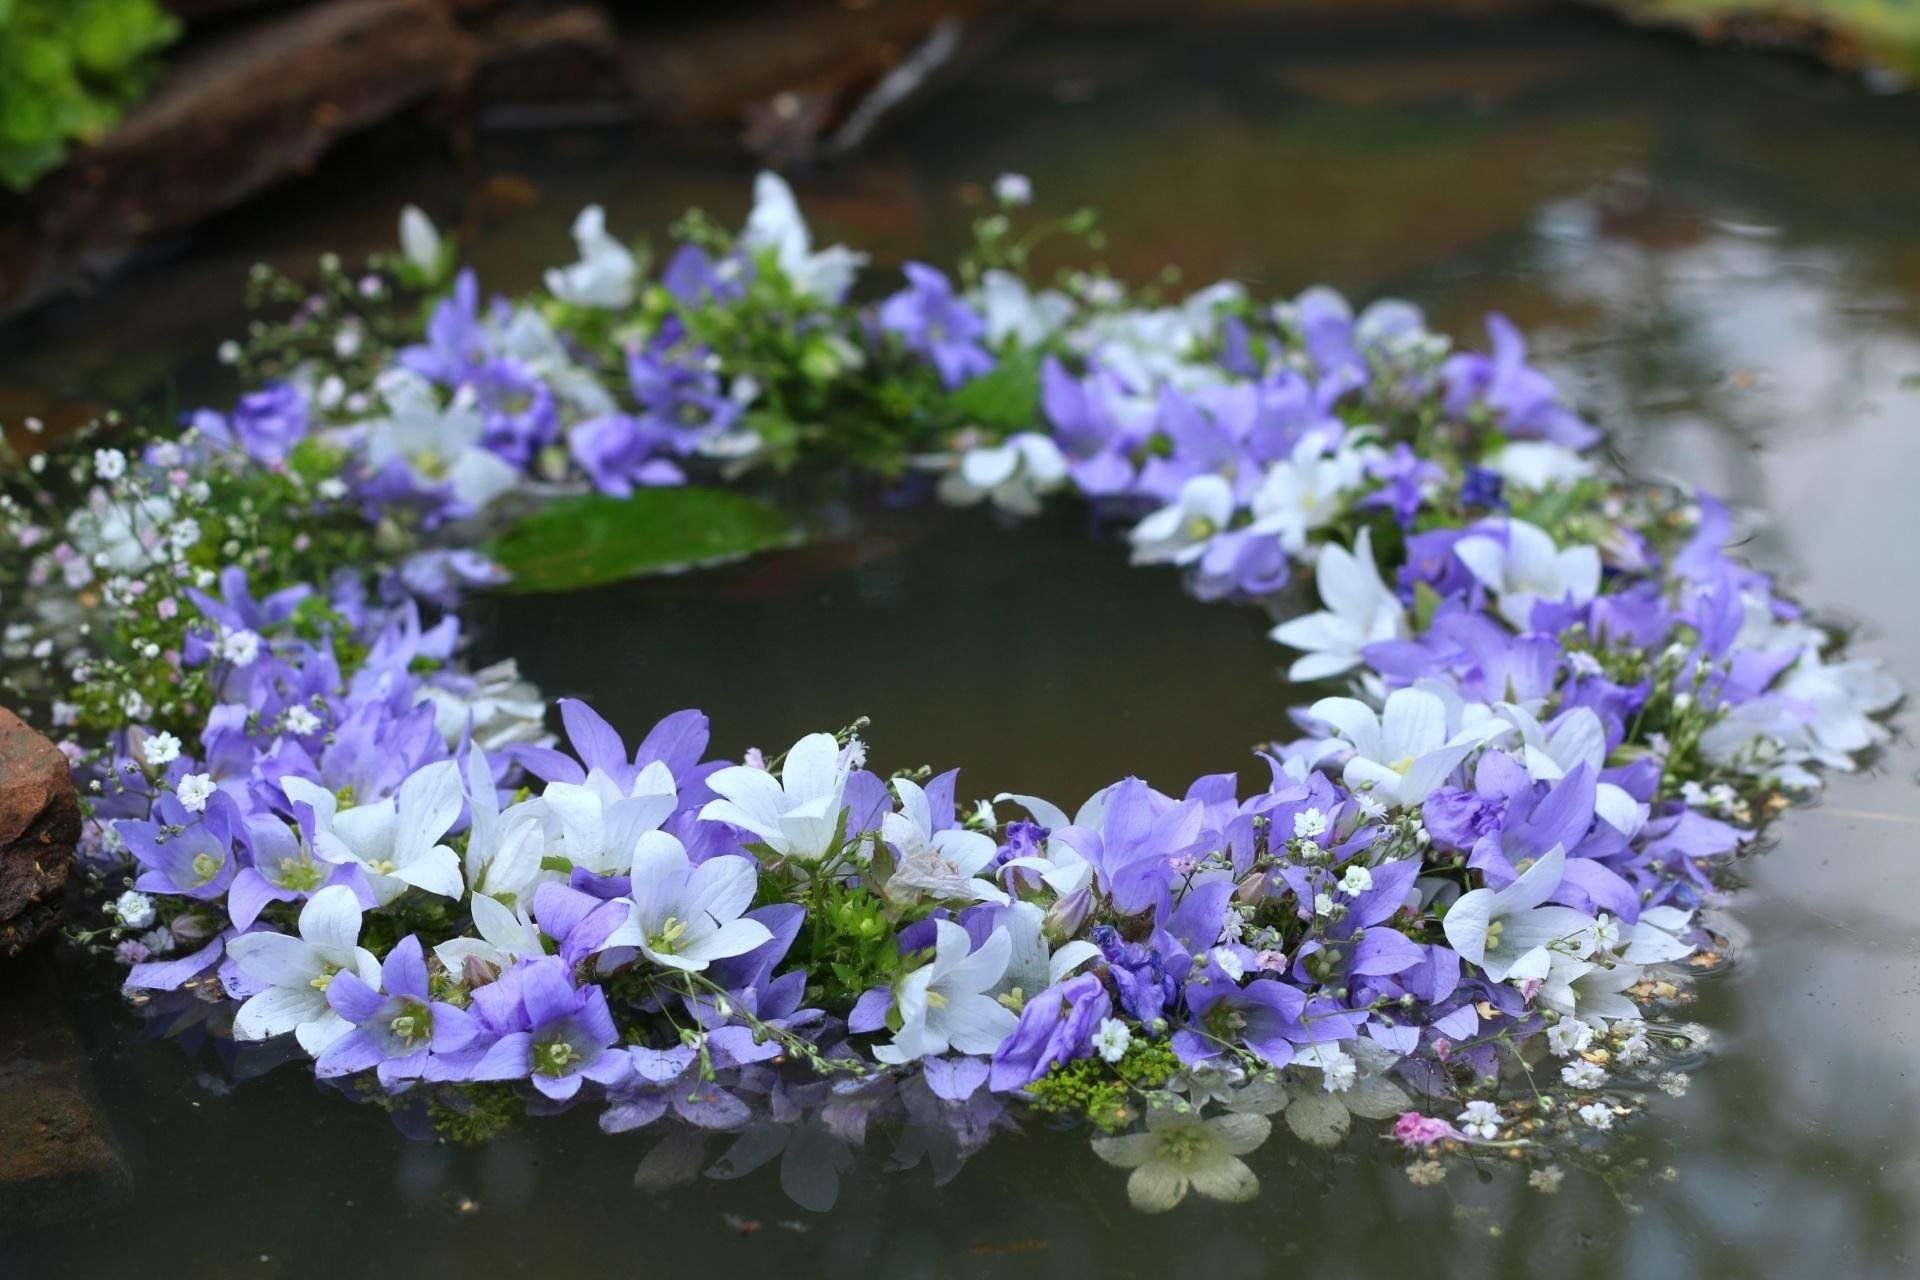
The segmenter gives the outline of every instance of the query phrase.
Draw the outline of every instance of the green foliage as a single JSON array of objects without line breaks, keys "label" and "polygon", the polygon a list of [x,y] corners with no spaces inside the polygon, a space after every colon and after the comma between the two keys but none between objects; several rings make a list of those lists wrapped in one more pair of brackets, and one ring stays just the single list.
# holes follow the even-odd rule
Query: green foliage
[{"label": "green foliage", "polygon": [[895,938],[897,924],[883,902],[865,887],[829,882],[823,889],[817,909],[809,914],[808,925],[813,935],[808,949],[810,977],[821,989],[824,999],[841,1006],[872,987],[892,984],[903,962]]},{"label": "green foliage", "polygon": [[512,1087],[504,1084],[468,1084],[456,1089],[438,1090],[428,1103],[428,1112],[435,1133],[443,1140],[460,1145],[476,1145],[487,1141],[514,1125],[523,1108]]},{"label": "green foliage", "polygon": [[573,590],[645,575],[711,564],[794,542],[794,525],[779,510],[739,492],[693,487],[641,489],[627,498],[596,494],[554,501],[511,526],[488,546],[486,552],[513,575],[506,589],[523,594]]},{"label": "green foliage", "polygon": [[1037,423],[1039,413],[1041,353],[1037,349],[1025,348],[1005,354],[993,370],[962,385],[949,397],[949,408],[972,425],[1007,432],[1029,430]]},{"label": "green foliage", "polygon": [[1132,1097],[1162,1087],[1180,1066],[1169,1041],[1135,1037],[1118,1063],[1111,1064],[1096,1056],[1055,1065],[1046,1076],[1025,1086],[1033,1105],[1041,1111],[1084,1117],[1106,1132],[1116,1132],[1131,1125],[1137,1113]]},{"label": "green foliage", "polygon": [[1808,49],[1848,64],[1861,54],[1880,60],[1910,75],[1920,74],[1920,7],[1909,0],[1603,0],[1610,6],[1638,19],[1686,24],[1710,38],[1727,36]]},{"label": "green foliage", "polygon": [[179,24],[153,0],[0,0],[0,184],[21,192],[65,159],[69,142],[91,142],[105,133],[144,91],[153,68],[152,52],[176,38]]}]

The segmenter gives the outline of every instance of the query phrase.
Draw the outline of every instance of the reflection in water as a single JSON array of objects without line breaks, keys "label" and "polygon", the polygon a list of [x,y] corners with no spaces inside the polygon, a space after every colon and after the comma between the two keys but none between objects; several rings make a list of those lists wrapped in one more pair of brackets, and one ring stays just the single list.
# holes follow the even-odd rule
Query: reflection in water
[{"label": "reflection in water", "polygon": [[[1358,295],[1399,291],[1460,334],[1495,306],[1533,330],[1634,467],[1725,493],[1753,516],[1755,559],[1801,580],[1812,604],[1853,618],[1909,689],[1920,683],[1920,577],[1905,549],[1920,458],[1920,140],[1910,103],[1869,103],[1783,71],[1560,21],[1466,32],[1425,59],[1375,54],[1378,33],[1292,35],[1257,23],[1059,34],[1021,45],[824,192],[823,235],[876,240],[899,256],[951,246],[961,228],[943,208],[954,185],[1014,167],[1035,175],[1044,201],[1104,204],[1139,276],[1170,260],[1254,278],[1275,293],[1324,277]],[[1264,1194],[1249,1208],[1192,1203],[1158,1220],[1125,1209],[1124,1174],[1090,1159],[1084,1134],[1002,1136],[956,1176],[952,1148],[874,1139],[851,1161],[819,1130],[716,1136],[660,1152],[654,1135],[604,1136],[584,1114],[543,1121],[478,1150],[406,1142],[381,1115],[316,1093],[310,1080],[203,1036],[192,1068],[171,1044],[125,1042],[129,1023],[100,974],[74,976],[103,1089],[137,1171],[139,1196],[103,1228],[32,1237],[4,1256],[28,1274],[423,1275],[519,1260],[545,1274],[661,1273],[920,1276],[1357,1275],[1411,1267],[1446,1276],[1902,1276],[1920,1264],[1920,1102],[1910,1058],[1920,1027],[1920,904],[1907,889],[1920,816],[1919,752],[1899,744],[1872,775],[1839,780],[1825,806],[1790,815],[1725,908],[1755,944],[1701,986],[1693,1015],[1716,1033],[1715,1057],[1614,1151],[1649,1168],[1620,1189],[1575,1173],[1553,1198],[1531,1192],[1495,1159],[1421,1190],[1364,1139],[1329,1155],[1278,1139],[1252,1157]],[[1005,532],[978,514],[882,520],[851,541],[698,579],[616,588],[546,610],[481,619],[553,694],[588,690],[628,730],[683,704],[709,707],[719,742],[773,741],[865,711],[888,758],[960,765],[970,793],[1012,784],[1071,798],[1126,772],[1171,779],[1250,763],[1245,746],[1276,733],[1289,698],[1255,618],[1196,605],[1069,515]],[[556,244],[575,204],[606,197],[623,225],[656,225],[690,199],[732,216],[738,175],[681,156],[670,181],[611,146],[568,156],[496,153],[547,184],[543,207],[501,222],[477,255],[488,278],[507,288],[532,275],[524,246]],[[232,328],[226,311],[173,325],[181,293],[237,297],[241,263],[218,247],[120,295],[130,328],[103,342],[84,308],[52,318],[65,350],[22,342],[0,376],[66,395],[138,347],[164,369]],[[242,234],[240,253],[385,235],[393,207],[424,195],[412,170],[344,192],[313,220]],[[1107,690],[1176,659],[1152,699],[1116,708]],[[710,635],[777,635],[782,658],[711,650]],[[708,1175],[657,1196],[651,1181],[676,1169]],[[842,1207],[824,1218],[794,1205],[822,1203],[831,1183]],[[1064,80],[1091,87],[1091,102],[1060,102]]]}]

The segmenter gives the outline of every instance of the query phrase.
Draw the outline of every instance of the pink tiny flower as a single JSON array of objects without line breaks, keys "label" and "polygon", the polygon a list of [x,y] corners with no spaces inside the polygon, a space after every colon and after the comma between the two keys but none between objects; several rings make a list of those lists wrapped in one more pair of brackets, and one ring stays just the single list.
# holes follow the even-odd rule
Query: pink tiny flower
[{"label": "pink tiny flower", "polygon": [[156,605],[156,613],[161,620],[171,620],[178,615],[179,607],[177,600],[171,597],[160,599]]},{"label": "pink tiny flower", "polygon": [[1259,951],[1256,957],[1256,962],[1260,970],[1268,972],[1284,972],[1287,966],[1288,958],[1283,951],[1272,949]]},{"label": "pink tiny flower", "polygon": [[1523,981],[1517,986],[1524,1000],[1530,1003],[1544,984],[1544,979],[1532,978]]},{"label": "pink tiny flower", "polygon": [[758,747],[750,747],[745,752],[743,758],[743,764],[747,767],[765,770],[767,766],[764,754]]},{"label": "pink tiny flower", "polygon": [[1433,1043],[1433,1050],[1437,1058],[1444,1062],[1450,1059],[1453,1046],[1449,1039],[1442,1037],[1436,1039]]},{"label": "pink tiny flower", "polygon": [[311,546],[311,537],[303,532],[295,536],[292,546],[295,553],[305,553]]},{"label": "pink tiny flower", "polygon": [[176,468],[168,472],[167,477],[170,486],[184,489],[190,481],[191,477],[189,472],[181,468]]},{"label": "pink tiny flower", "polygon": [[117,959],[122,963],[130,966],[146,961],[150,955],[149,947],[137,939],[128,939],[117,944],[115,951]]},{"label": "pink tiny flower", "polygon": [[1409,1147],[1424,1147],[1446,1138],[1460,1139],[1464,1136],[1449,1123],[1437,1117],[1428,1116],[1412,1111],[1407,1111],[1398,1116],[1392,1128],[1392,1137]]}]

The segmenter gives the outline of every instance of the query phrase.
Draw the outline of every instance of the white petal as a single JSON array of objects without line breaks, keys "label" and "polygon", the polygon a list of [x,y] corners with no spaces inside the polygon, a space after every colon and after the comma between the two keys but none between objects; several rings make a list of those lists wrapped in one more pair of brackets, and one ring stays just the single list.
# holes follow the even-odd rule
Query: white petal
[{"label": "white petal", "polygon": [[708,859],[693,869],[681,905],[690,917],[703,916],[724,925],[740,917],[751,905],[758,886],[759,867],[750,858],[737,855],[725,855]]},{"label": "white petal", "polygon": [[234,1018],[235,1037],[242,1040],[262,1040],[290,1032],[302,1023],[322,1016],[328,1009],[323,993],[311,987],[312,986],[274,986],[258,992],[241,1005]]},{"label": "white petal", "polygon": [[953,996],[934,1016],[952,1048],[962,1053],[985,1054],[997,1049],[1017,1025],[1017,1016],[989,996],[975,994]]},{"label": "white petal", "polygon": [[789,800],[795,802],[815,800],[836,794],[840,749],[832,734],[816,733],[802,738],[790,751],[783,765],[781,782]]},{"label": "white petal", "polygon": [[641,836],[636,843],[631,860],[631,895],[640,918],[649,925],[655,925],[677,909],[689,875],[689,859],[683,844],[670,833],[654,831]]},{"label": "white petal", "polygon": [[358,945],[362,921],[362,912],[353,890],[345,885],[331,885],[316,892],[301,910],[299,924],[302,937],[314,946],[331,955],[344,956]]},{"label": "white petal", "polygon": [[405,866],[396,869],[395,877],[422,890],[459,901],[465,895],[465,885],[458,856],[447,846],[435,846],[417,856]]},{"label": "white petal", "polygon": [[241,935],[229,943],[227,952],[244,973],[275,988],[308,989],[307,984],[323,972],[324,962],[313,946],[302,939],[271,932],[258,932]]}]

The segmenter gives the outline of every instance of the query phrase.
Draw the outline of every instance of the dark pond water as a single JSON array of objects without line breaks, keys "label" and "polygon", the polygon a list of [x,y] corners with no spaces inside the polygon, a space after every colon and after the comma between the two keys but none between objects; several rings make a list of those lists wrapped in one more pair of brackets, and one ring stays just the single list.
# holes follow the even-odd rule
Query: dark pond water
[{"label": "dark pond water", "polygon": [[[1920,679],[1920,583],[1912,537],[1920,478],[1920,102],[1877,99],[1791,64],[1716,56],[1576,18],[1299,30],[1259,19],[1043,27],[1007,48],[931,109],[898,122],[862,160],[801,187],[818,229],[893,258],[951,251],[965,228],[957,188],[1012,167],[1034,175],[1047,205],[1105,209],[1117,268],[1139,277],[1178,259],[1195,283],[1228,273],[1276,293],[1325,279],[1358,296],[1401,293],[1462,335],[1491,307],[1526,326],[1637,467],[1723,492],[1751,517],[1753,558],[1784,574],[1915,689]],[[876,1158],[845,1171],[835,1212],[808,1215],[785,1200],[775,1169],[653,1196],[632,1185],[652,1137],[603,1138],[585,1113],[536,1124],[481,1151],[408,1144],[375,1112],[320,1093],[295,1069],[228,1086],[214,1058],[134,1041],[100,974],[68,974],[108,1108],[137,1175],[129,1206],[46,1234],[0,1224],[6,1275],[381,1276],[458,1275],[1265,1276],[1908,1276],[1920,1271],[1920,885],[1920,753],[1904,738],[1863,774],[1837,779],[1818,806],[1790,813],[1721,913],[1743,946],[1732,970],[1702,984],[1698,1013],[1718,1047],[1684,1099],[1659,1100],[1630,1150],[1673,1172],[1613,1190],[1586,1176],[1543,1198],[1495,1166],[1418,1191],[1364,1138],[1329,1156],[1278,1138],[1255,1157],[1262,1198],[1237,1210],[1201,1203],[1153,1220],[1127,1210],[1121,1179],[1072,1136],[1006,1135],[943,1186],[925,1164],[889,1174]],[[1015,785],[1069,802],[1130,771],[1175,788],[1197,773],[1248,766],[1247,745],[1284,732],[1288,693],[1258,616],[1186,600],[1168,575],[1126,569],[1122,548],[1069,511],[1014,531],[979,513],[872,516],[843,541],[702,576],[477,610],[489,652],[513,652],[550,693],[588,694],[629,732],[682,705],[707,707],[723,746],[769,745],[867,713],[880,759],[959,766],[968,796]],[[369,147],[171,263],[5,339],[0,385],[60,399],[142,395],[229,333],[246,262],[379,244],[404,199],[451,216],[472,188],[451,166]],[[565,225],[580,202],[604,200],[618,229],[659,228],[690,201],[732,218],[745,204],[745,171],[696,142],[670,154],[605,135],[483,142],[486,204],[527,179],[539,202],[483,220],[478,259],[491,284],[513,288],[566,251]]]}]

